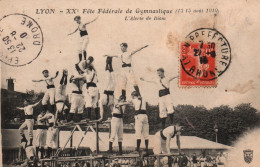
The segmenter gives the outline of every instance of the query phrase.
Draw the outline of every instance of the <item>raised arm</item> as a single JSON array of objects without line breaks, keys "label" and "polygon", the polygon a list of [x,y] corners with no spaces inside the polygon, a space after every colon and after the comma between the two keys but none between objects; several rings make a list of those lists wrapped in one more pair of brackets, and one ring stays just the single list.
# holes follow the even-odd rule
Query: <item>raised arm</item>
[{"label": "raised arm", "polygon": [[77,32],[78,31],[78,27],[76,30],[71,33],[68,34],[68,36],[73,34]]},{"label": "raised arm", "polygon": [[143,79],[145,78],[141,77],[140,80],[143,81],[156,84],[156,82],[151,80]]},{"label": "raised arm", "polygon": [[42,100],[42,98],[40,101],[32,105],[32,107],[36,107]]},{"label": "raised arm", "polygon": [[172,77],[169,78],[169,81],[171,81],[179,77],[179,75]]},{"label": "raised arm", "polygon": [[50,79],[54,79],[57,78],[57,77],[59,73],[59,71],[57,71],[55,76]]},{"label": "raised arm", "polygon": [[96,21],[99,16],[98,16],[93,20],[84,24],[85,25],[89,24],[95,21]]},{"label": "raised arm", "polygon": [[136,53],[149,46],[150,45],[146,45],[132,52],[131,55],[134,55]]}]

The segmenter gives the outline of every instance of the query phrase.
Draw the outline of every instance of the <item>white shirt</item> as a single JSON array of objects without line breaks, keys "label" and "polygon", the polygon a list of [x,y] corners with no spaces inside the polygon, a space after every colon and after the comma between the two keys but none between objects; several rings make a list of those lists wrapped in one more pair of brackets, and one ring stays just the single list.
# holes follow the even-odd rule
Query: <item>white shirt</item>
[{"label": "white shirt", "polygon": [[94,70],[91,71],[89,70],[85,73],[84,74],[86,78],[87,83],[91,82],[91,81],[95,83],[97,83],[98,79],[97,81],[97,76]]},{"label": "white shirt", "polygon": [[129,52],[125,52],[123,53],[122,53],[121,57],[121,61],[127,64],[131,64],[132,60],[132,54]]},{"label": "white shirt", "polygon": [[29,105],[25,107],[24,108],[25,115],[33,115],[33,105]]},{"label": "white shirt", "polygon": [[[163,79],[158,78],[157,80],[156,78],[157,87],[158,85],[158,90],[165,89],[166,86],[168,89],[170,86],[170,81],[168,77],[164,77]],[[165,87],[162,86],[164,85]]]},{"label": "white shirt", "polygon": [[82,88],[84,84],[84,81],[81,79],[76,79],[76,80],[72,82],[71,86],[71,90],[74,91],[82,91]]},{"label": "white shirt", "polygon": [[44,78],[42,79],[46,82],[47,86],[50,85],[54,85],[53,79],[49,76],[50,77]]},{"label": "white shirt", "polygon": [[132,102],[134,105],[135,110],[140,110],[138,109],[146,110],[146,100],[145,102],[142,98],[142,106],[141,104],[141,100],[137,98],[136,98],[132,100]]},{"label": "white shirt", "polygon": [[[120,107],[120,106],[116,104],[116,106],[115,104],[113,110],[112,114],[121,114],[120,108],[122,108],[124,107],[122,106]],[[122,113],[123,113],[123,109],[122,109]]]},{"label": "white shirt", "polygon": [[163,130],[163,134],[166,138],[169,137],[171,138],[172,137],[175,132],[176,134],[174,126],[170,126],[168,127]]}]

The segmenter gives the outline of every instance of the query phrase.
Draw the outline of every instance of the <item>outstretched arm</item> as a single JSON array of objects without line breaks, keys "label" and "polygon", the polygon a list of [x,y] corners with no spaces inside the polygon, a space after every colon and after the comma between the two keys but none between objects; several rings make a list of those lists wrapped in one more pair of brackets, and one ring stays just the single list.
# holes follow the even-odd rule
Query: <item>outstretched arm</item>
[{"label": "outstretched arm", "polygon": [[42,98],[40,101],[32,105],[32,107],[36,107],[42,100]]},{"label": "outstretched arm", "polygon": [[131,55],[134,55],[136,53],[149,46],[150,45],[146,45],[132,52]]},{"label": "outstretched arm", "polygon": [[114,55],[102,55],[105,57],[114,57],[118,58],[120,56]]},{"label": "outstretched arm", "polygon": [[32,82],[41,82],[45,80],[42,79],[40,80],[32,80]]},{"label": "outstretched arm", "polygon": [[151,80],[143,79],[145,78],[141,77],[140,80],[143,81],[156,84],[156,82]]},{"label": "outstretched arm", "polygon": [[179,77],[179,75],[169,78],[169,81],[171,81]]},{"label": "outstretched arm", "polygon": [[20,110],[24,110],[24,107],[16,107],[16,109]]},{"label": "outstretched arm", "polygon": [[60,71],[57,71],[55,76],[50,79],[54,79],[58,76],[59,72]]},{"label": "outstretched arm", "polygon": [[78,27],[76,30],[71,33],[68,34],[68,36],[73,34],[77,32],[78,31]]},{"label": "outstretched arm", "polygon": [[84,24],[85,25],[89,24],[95,21],[96,21],[99,16],[98,16],[93,20]]}]

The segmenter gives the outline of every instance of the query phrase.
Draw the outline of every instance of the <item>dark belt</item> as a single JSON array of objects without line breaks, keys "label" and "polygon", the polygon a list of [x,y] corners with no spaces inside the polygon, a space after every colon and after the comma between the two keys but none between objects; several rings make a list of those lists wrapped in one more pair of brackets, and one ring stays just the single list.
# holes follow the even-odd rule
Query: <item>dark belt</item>
[{"label": "dark belt", "polygon": [[136,115],[141,114],[147,114],[146,111],[147,110],[137,110],[135,111]]},{"label": "dark belt", "polygon": [[123,116],[124,115],[115,113],[114,112],[113,117],[119,118],[123,118]]},{"label": "dark belt", "polygon": [[112,91],[104,90],[104,94],[109,95],[114,95],[114,91]]},{"label": "dark belt", "polygon": [[53,127],[54,125],[54,123],[49,123],[49,127]]},{"label": "dark belt", "polygon": [[122,67],[131,67],[131,64],[128,64],[124,63],[123,62]]},{"label": "dark belt", "polygon": [[72,93],[78,94],[82,94],[82,91],[72,91]]},{"label": "dark belt", "polygon": [[47,85],[47,89],[54,88],[56,87],[53,85]]},{"label": "dark belt", "polygon": [[159,97],[160,97],[170,94],[170,93],[169,89],[162,89],[160,90],[159,91]]},{"label": "dark belt", "polygon": [[[64,103],[64,101],[63,100],[59,100],[54,102],[57,104],[58,103]],[[81,91],[81,93],[82,93],[82,92]]]},{"label": "dark belt", "polygon": [[162,139],[164,140],[168,139],[163,135],[163,130],[161,130],[160,133]]},{"label": "dark belt", "polygon": [[25,119],[33,119],[33,115],[25,115]]},{"label": "dark belt", "polygon": [[47,129],[47,126],[45,125],[37,125],[36,128],[39,129]]},{"label": "dark belt", "polygon": [[80,36],[82,37],[88,35],[87,31],[86,30],[84,31],[80,31]]},{"label": "dark belt", "polygon": [[89,82],[88,84],[87,82],[87,89],[90,87],[98,87],[95,85],[97,84],[93,82]]}]

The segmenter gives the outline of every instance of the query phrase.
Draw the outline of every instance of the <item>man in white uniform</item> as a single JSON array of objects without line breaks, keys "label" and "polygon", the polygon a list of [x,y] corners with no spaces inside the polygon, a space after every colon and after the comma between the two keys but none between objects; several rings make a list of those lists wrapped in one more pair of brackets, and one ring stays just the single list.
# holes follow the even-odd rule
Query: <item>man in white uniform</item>
[{"label": "man in white uniform", "polygon": [[65,119],[66,115],[65,113],[67,113],[68,108],[66,104],[65,105],[66,97],[66,92],[67,80],[68,72],[65,68],[63,71],[62,79],[61,77],[60,84],[56,92],[55,99],[56,108],[55,119],[55,123],[59,120]]},{"label": "man in white uniform", "polygon": [[47,149],[46,156],[47,157],[49,158],[51,154],[53,148],[57,148],[58,130],[58,129],[54,127],[55,116],[50,112],[49,111],[48,109],[46,113],[41,119],[40,117],[39,121],[43,121],[46,120],[48,124],[48,127],[46,139],[46,145]]},{"label": "man in white uniform", "polygon": [[47,105],[48,99],[51,105],[52,111],[54,114],[55,110],[55,88],[53,80],[54,79],[58,76],[59,72],[57,71],[55,76],[54,77],[50,77],[49,75],[49,71],[47,70],[45,70],[42,72],[44,76],[44,79],[38,80],[32,80],[32,82],[40,82],[45,81],[47,85],[47,89],[42,100],[42,104],[46,112],[47,108]]},{"label": "man in white uniform", "polygon": [[109,142],[109,153],[112,153],[113,143],[115,139],[116,135],[118,138],[119,154],[122,155],[122,150],[123,132],[123,107],[128,104],[130,103],[126,102],[125,103],[125,98],[124,96],[120,96],[120,97],[115,104],[112,114],[111,125],[111,132]]},{"label": "man in white uniform", "polygon": [[149,128],[148,117],[146,111],[146,103],[143,99],[138,97],[138,93],[135,91],[131,93],[132,98],[132,102],[134,106],[135,112],[135,132],[137,140],[137,146],[136,151],[140,151],[141,138],[143,137],[145,140],[145,151],[148,151],[149,137]]},{"label": "man in white uniform", "polygon": [[87,25],[95,21],[96,19],[97,21],[97,17],[93,20],[92,21],[83,23],[80,16],[76,16],[75,18],[74,16],[74,22],[75,20],[78,25],[77,29],[73,32],[67,35],[71,35],[75,33],[79,30],[80,34],[80,39],[79,43],[80,42],[78,50],[79,52],[79,63],[82,59],[82,53],[84,56],[84,60],[86,60],[87,54],[87,47],[89,42],[89,38],[88,33],[86,28],[86,24]]},{"label": "man in white uniform", "polygon": [[[75,121],[78,122],[82,118],[84,109],[84,103],[85,103],[83,95],[82,88],[85,82],[84,80],[84,76],[83,75],[77,76],[76,77],[72,75],[70,79],[71,86],[72,90],[71,96],[70,98],[71,106],[68,118],[68,120],[66,121],[71,122]],[[75,119],[76,117],[75,117],[77,112],[77,117],[79,119]]]},{"label": "man in white uniform", "polygon": [[99,119],[99,109],[98,104],[99,94],[97,86],[97,82],[98,82],[96,71],[90,66],[88,66],[85,73],[84,74],[86,81],[86,92],[84,96],[85,98],[85,105],[87,112],[88,117],[90,120],[92,119],[91,114],[92,109],[94,109],[96,118],[95,118],[96,120]]},{"label": "man in white uniform", "polygon": [[173,115],[174,113],[173,106],[170,94],[169,85],[170,87],[170,82],[174,79],[178,77],[179,76],[171,77],[172,78],[165,77],[163,68],[159,68],[157,71],[157,73],[159,77],[157,80],[153,81],[149,80],[145,80],[144,78],[139,78],[143,81],[144,81],[157,84],[158,85],[159,97],[159,115],[161,119],[162,124],[162,128],[165,128],[165,126],[167,115],[168,113],[170,118],[171,124],[173,123]]},{"label": "man in white uniform", "polygon": [[114,103],[114,96],[115,82],[115,78],[112,65],[112,57],[107,57],[106,61],[106,65],[105,72],[106,76],[104,80],[106,86],[104,90],[104,93],[99,96],[101,96],[99,101],[100,113],[100,122],[103,119],[104,107],[105,106],[110,109],[111,113],[112,112]]},{"label": "man in white uniform", "polygon": [[[154,136],[154,140],[156,144],[153,150],[154,154],[167,154],[171,153],[170,150],[170,143],[171,139],[175,137],[176,135],[180,135],[180,132],[182,127],[178,125],[172,125],[157,132]],[[179,147],[178,141],[177,143],[178,147]]]},{"label": "man in white uniform", "polygon": [[22,110],[24,111],[25,115],[25,122],[20,126],[19,131],[19,132],[22,137],[21,142],[27,142],[27,140],[24,133],[24,130],[27,126],[30,141],[29,146],[31,146],[33,141],[33,128],[34,124],[33,113],[33,108],[37,106],[40,102],[41,100],[38,102],[32,105],[29,105],[29,101],[25,99],[24,102],[24,106],[26,107],[17,107],[17,109]]},{"label": "man in white uniform", "polygon": [[[121,49],[122,53],[121,58],[120,56],[122,62],[121,77],[119,88],[122,89],[122,96],[126,96],[126,88],[127,82],[130,82],[134,87],[135,91],[137,91],[139,96],[141,96],[140,93],[139,88],[137,84],[136,80],[132,67],[132,56],[143,49],[149,46],[147,45],[136,50],[132,52],[129,52],[127,51],[128,45],[127,43],[121,43]],[[112,57],[120,57],[118,56],[109,56]],[[104,55],[107,56],[109,55]]]},{"label": "man in white uniform", "polygon": [[37,119],[37,123],[36,138],[36,156],[39,157],[39,150],[41,154],[40,158],[42,159],[44,154],[44,147],[46,143],[46,135],[47,131],[46,120],[41,120],[44,116],[45,115],[45,111],[43,111],[38,115]]}]

